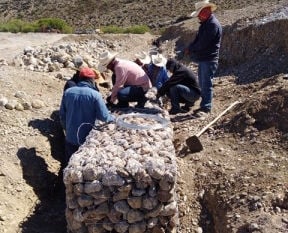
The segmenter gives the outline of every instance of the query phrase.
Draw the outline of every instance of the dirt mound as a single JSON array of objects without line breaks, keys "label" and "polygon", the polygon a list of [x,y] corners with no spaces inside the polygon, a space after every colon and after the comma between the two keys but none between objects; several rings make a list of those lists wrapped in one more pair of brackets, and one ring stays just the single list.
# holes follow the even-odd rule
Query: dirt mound
[{"label": "dirt mound", "polygon": [[287,63],[288,63],[288,59],[286,55],[288,51],[288,13],[286,19],[281,19],[273,18],[273,21],[269,21],[264,18],[260,22],[251,24],[251,25],[244,27],[236,23],[231,26],[224,29],[222,47],[220,57],[221,57],[219,74],[223,75],[228,74],[236,75],[238,83],[248,83],[259,80],[260,77],[265,78],[270,77],[276,74],[288,72]]},{"label": "dirt mound", "polygon": [[244,88],[249,88],[254,93],[245,101],[239,109],[245,109],[245,111],[239,112],[235,115],[230,118],[229,124],[224,124],[224,126],[232,132],[237,133],[244,135],[248,131],[247,127],[254,128],[259,131],[263,131],[271,128],[275,128],[280,132],[284,134],[288,131],[288,120],[287,116],[288,112],[287,105],[288,107],[288,97],[287,80],[281,75],[264,80],[262,84],[254,85],[249,85]]}]

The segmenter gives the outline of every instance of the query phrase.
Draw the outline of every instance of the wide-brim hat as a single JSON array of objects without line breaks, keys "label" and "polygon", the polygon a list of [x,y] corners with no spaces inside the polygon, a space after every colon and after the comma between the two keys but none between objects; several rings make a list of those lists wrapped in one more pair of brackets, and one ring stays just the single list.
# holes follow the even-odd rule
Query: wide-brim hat
[{"label": "wide-brim hat", "polygon": [[102,70],[103,68],[107,68],[107,67],[111,61],[115,58],[118,53],[115,52],[111,53],[108,51],[104,51],[104,52],[100,54],[99,59],[99,70]]},{"label": "wide-brim hat", "polygon": [[201,11],[203,9],[207,7],[211,7],[211,11],[215,11],[217,8],[217,7],[214,3],[210,3],[209,0],[203,0],[205,1],[196,2],[195,5],[195,11],[192,12],[190,16],[193,17],[197,17]]},{"label": "wide-brim hat", "polygon": [[77,55],[78,56],[73,57],[72,61],[74,65],[76,68],[79,68],[83,65],[84,61],[83,63],[83,58],[81,56]]},{"label": "wide-brim hat", "polygon": [[143,51],[137,54],[135,54],[136,58],[139,59],[142,64],[147,64],[151,63],[151,57],[145,52]]},{"label": "wide-brim hat", "polygon": [[167,59],[161,54],[156,54],[158,55],[151,55],[152,61],[152,62],[155,66],[162,67],[166,66]]}]

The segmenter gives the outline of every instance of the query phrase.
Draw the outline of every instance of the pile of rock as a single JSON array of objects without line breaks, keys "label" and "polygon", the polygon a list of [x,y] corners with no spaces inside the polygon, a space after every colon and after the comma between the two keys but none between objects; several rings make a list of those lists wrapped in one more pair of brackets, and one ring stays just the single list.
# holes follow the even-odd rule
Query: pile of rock
[{"label": "pile of rock", "polygon": [[27,99],[27,95],[26,93],[21,91],[17,91],[14,96],[17,99],[9,99],[0,93],[0,107],[4,107],[7,109],[11,110],[15,109],[19,111],[35,109],[39,109],[45,106],[45,104],[42,100],[38,99],[33,99],[32,101],[28,101]]},{"label": "pile of rock", "polygon": [[110,124],[91,131],[85,142],[71,158],[67,167],[64,171],[64,181],[66,188],[66,217],[68,225],[68,231],[74,233],[87,232],[91,233],[114,232],[123,233],[160,232],[176,232],[178,221],[178,210],[175,190],[177,170],[174,147],[172,142],[173,130],[169,125],[157,130],[147,129],[138,130],[134,119],[135,129],[123,128],[116,124]]},{"label": "pile of rock", "polygon": [[98,57],[101,52],[107,48],[107,41],[99,39],[95,39],[93,40],[84,40],[80,42],[62,43],[61,44],[48,47],[43,46],[39,47],[25,47],[22,54],[20,54],[13,59],[13,65],[22,67],[27,70],[33,71],[44,72],[55,72],[59,71],[63,68],[74,68],[78,66],[74,63],[75,57],[80,55],[83,59],[84,63],[82,65],[96,68],[98,65]]}]

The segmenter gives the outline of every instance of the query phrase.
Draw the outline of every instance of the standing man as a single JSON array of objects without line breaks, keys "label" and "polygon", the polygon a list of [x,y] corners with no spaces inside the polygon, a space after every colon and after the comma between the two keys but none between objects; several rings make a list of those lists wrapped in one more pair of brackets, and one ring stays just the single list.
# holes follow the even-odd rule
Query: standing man
[{"label": "standing man", "polygon": [[62,99],[60,110],[60,121],[62,126],[66,133],[65,146],[65,164],[67,165],[72,154],[76,152],[81,144],[83,144],[87,135],[88,135],[97,119],[104,122],[110,122],[114,121],[114,117],[109,112],[101,95],[95,88],[95,80],[96,76],[94,71],[87,67],[81,69],[79,73],[79,77],[80,81],[73,87],[68,88],[64,93]]},{"label": "standing man", "polygon": [[195,40],[191,43],[186,51],[194,62],[198,63],[198,76],[199,82],[201,89],[201,100],[200,107],[195,115],[198,117],[204,117],[211,112],[212,107],[213,89],[213,79],[216,71],[218,67],[219,53],[221,41],[222,33],[222,28],[219,22],[216,18],[213,13],[217,7],[215,4],[211,3],[207,0],[195,3],[195,11],[191,13],[191,17],[198,17],[200,24],[200,26],[197,34]]},{"label": "standing man", "polygon": [[116,58],[116,53],[111,54],[108,50],[99,55],[100,56],[99,61],[100,65],[100,69],[102,68],[111,70],[115,76],[115,82],[113,86],[111,95],[107,99],[107,104],[111,106],[117,99],[118,101],[116,107],[122,108],[129,107],[129,102],[137,102],[136,108],[143,108],[147,100],[145,94],[152,86],[148,76],[145,72],[139,65],[132,61],[125,60]]}]

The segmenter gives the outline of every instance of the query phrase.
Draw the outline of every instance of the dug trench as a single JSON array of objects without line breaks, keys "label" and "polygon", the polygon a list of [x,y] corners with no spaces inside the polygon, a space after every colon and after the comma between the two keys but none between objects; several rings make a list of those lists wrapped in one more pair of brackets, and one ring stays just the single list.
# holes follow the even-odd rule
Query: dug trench
[{"label": "dug trench", "polygon": [[[288,50],[287,36],[278,41],[273,35],[287,33],[288,21],[277,20],[260,26],[256,25],[248,25],[239,27],[239,22],[226,28],[221,53],[220,68],[214,83],[214,109],[212,115],[203,121],[186,116],[177,116],[172,119],[174,131],[174,142],[177,158],[179,173],[177,187],[180,223],[177,232],[235,233],[256,232],[274,233],[287,231],[288,205],[287,183],[288,177],[287,171],[288,161],[287,155],[288,143],[288,100],[287,57],[283,56]],[[31,186],[38,199],[25,220],[21,224],[18,232],[26,233],[51,232],[59,233],[66,232],[65,208],[65,190],[60,173],[52,172],[36,149],[20,148],[17,154],[20,161],[26,183]],[[42,135],[47,138],[50,148],[50,160],[60,161],[64,151],[63,135],[58,116],[58,109],[54,108],[49,117],[43,120],[39,119],[29,121],[29,126],[39,130]],[[198,153],[190,153],[185,146],[185,139],[189,136],[195,134],[225,108],[236,99],[242,102],[224,116],[201,136],[201,141],[204,146],[204,150]],[[177,46],[182,46],[191,39],[186,30],[181,33],[187,41],[176,41],[176,47],[170,47],[171,50],[177,50]],[[259,38],[266,39],[264,44],[259,43]],[[177,37],[170,33],[171,42]],[[276,32],[277,28],[281,23],[280,32]],[[267,56],[261,56],[264,50]],[[235,41],[242,46],[235,46]],[[164,35],[163,40],[168,38]],[[34,158],[32,163],[30,158]]]},{"label": "dug trench", "polygon": [[[196,199],[199,203],[201,211],[198,216],[203,232],[235,232],[240,233],[257,231],[262,232],[277,232],[277,226],[284,232],[288,225],[280,221],[287,215],[287,187],[285,167],[287,166],[287,151],[288,147],[287,138],[287,106],[288,100],[287,81],[282,75],[263,80],[259,83],[248,85],[245,94],[250,95],[249,101],[246,99],[232,111],[224,116],[206,136],[200,139],[204,145],[204,151],[197,154],[185,154],[185,162],[189,163],[189,169],[194,170],[194,181],[197,192]],[[234,91],[235,98],[243,94],[243,90]],[[176,135],[183,133],[181,129],[183,125],[176,129]],[[216,96],[224,90],[216,86]],[[262,92],[265,86],[271,90]],[[182,148],[178,154],[184,153]],[[222,81],[216,84],[223,85]],[[186,182],[192,177],[187,177]]]}]

